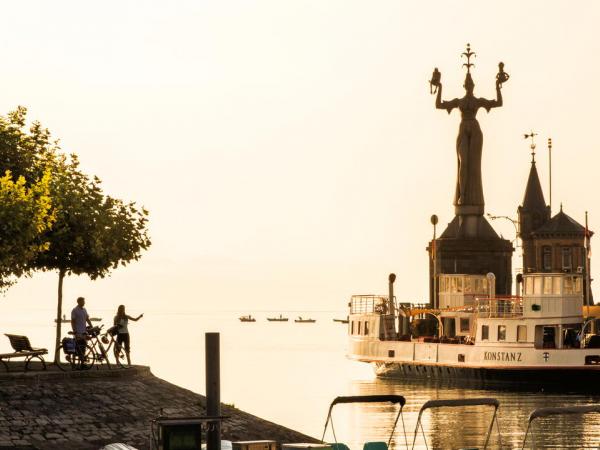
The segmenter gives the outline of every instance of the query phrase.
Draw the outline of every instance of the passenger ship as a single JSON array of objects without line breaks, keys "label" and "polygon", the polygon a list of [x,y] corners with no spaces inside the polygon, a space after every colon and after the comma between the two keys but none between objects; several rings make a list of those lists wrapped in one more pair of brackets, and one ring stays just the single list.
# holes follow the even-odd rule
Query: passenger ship
[{"label": "passenger ship", "polygon": [[376,375],[427,378],[462,378],[485,381],[498,381],[560,383],[565,387],[574,387],[583,382],[590,387],[600,382],[600,336],[592,333],[594,319],[584,320],[584,313],[588,316],[599,307],[584,307],[583,276],[571,273],[535,273],[523,275],[523,294],[518,296],[495,296],[494,274],[479,275],[444,274],[439,276],[439,310],[402,303],[397,304],[393,295],[394,274],[390,274],[389,287],[390,295],[356,295],[351,298],[348,330],[349,334],[349,358],[374,364]]}]

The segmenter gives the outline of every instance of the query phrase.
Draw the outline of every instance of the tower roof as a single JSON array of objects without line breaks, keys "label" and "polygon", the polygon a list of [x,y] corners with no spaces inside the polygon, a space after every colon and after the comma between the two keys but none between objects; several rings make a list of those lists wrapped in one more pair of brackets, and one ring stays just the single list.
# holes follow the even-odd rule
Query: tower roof
[{"label": "tower roof", "polygon": [[535,161],[531,161],[531,167],[522,206],[526,210],[546,210],[546,205],[538,174],[536,167]]},{"label": "tower roof", "polygon": [[563,212],[562,207],[559,213],[558,213],[542,226],[533,232],[534,235],[546,234],[559,235],[568,235],[585,236],[585,227]]}]

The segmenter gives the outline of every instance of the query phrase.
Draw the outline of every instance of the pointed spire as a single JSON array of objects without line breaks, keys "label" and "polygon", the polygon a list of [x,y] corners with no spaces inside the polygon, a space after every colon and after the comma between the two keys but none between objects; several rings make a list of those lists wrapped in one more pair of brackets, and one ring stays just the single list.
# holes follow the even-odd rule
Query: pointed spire
[{"label": "pointed spire", "polygon": [[541,185],[535,163],[532,159],[531,163],[531,167],[523,201],[522,207],[527,210],[546,210],[546,205]]}]

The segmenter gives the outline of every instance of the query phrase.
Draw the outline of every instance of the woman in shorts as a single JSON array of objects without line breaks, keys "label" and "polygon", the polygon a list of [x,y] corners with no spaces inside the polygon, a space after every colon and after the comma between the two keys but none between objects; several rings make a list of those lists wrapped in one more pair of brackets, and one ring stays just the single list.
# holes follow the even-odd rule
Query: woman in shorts
[{"label": "woman in shorts", "polygon": [[118,327],[117,342],[118,345],[124,347],[127,359],[128,365],[131,365],[130,354],[130,338],[128,328],[128,324],[129,320],[136,321],[143,317],[143,313],[136,318],[134,318],[126,314],[124,305],[119,305],[116,316],[114,318],[114,325]]}]

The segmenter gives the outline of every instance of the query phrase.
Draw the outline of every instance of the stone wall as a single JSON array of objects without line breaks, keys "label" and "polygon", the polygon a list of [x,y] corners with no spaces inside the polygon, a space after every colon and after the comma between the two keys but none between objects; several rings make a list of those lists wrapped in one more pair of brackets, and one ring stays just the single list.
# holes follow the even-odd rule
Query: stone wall
[{"label": "stone wall", "polygon": [[[205,397],[167,382],[152,375],[148,367],[138,366],[128,369],[61,372],[50,366],[49,370],[22,372],[22,368],[14,366],[10,373],[0,372],[0,449],[11,448],[82,450],[99,448],[104,445],[117,442],[126,443],[140,449],[150,449],[150,421],[158,416],[162,407],[167,415],[195,416],[205,414]],[[222,425],[223,439],[240,440],[271,439],[280,442],[315,442],[315,439],[244,412],[224,405],[221,413],[229,418]]]}]

